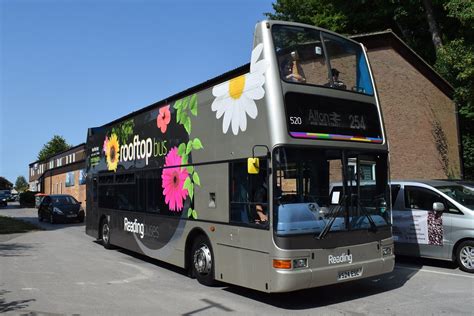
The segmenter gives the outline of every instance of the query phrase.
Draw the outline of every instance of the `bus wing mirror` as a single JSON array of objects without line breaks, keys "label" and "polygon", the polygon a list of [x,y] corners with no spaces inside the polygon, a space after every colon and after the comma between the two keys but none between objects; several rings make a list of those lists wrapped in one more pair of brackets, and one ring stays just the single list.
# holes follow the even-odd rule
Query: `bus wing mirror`
[{"label": "bus wing mirror", "polygon": [[247,168],[248,174],[258,174],[259,172],[259,158],[248,158]]}]

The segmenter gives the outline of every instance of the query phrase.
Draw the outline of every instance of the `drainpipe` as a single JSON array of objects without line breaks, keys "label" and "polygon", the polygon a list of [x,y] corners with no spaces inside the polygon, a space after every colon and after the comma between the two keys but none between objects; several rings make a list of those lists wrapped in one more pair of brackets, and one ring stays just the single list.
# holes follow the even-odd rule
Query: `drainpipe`
[{"label": "drainpipe", "polygon": [[463,147],[460,129],[459,110],[459,106],[455,101],[455,113],[457,129],[458,147],[460,163],[460,178],[464,180],[464,166],[463,151]]}]

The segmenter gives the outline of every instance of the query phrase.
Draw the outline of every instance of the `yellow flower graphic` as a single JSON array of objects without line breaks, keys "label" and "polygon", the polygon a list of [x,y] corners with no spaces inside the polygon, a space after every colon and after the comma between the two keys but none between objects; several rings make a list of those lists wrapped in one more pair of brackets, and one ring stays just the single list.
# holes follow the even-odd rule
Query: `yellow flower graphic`
[{"label": "yellow flower graphic", "polygon": [[111,170],[116,171],[119,160],[119,143],[116,134],[112,134],[108,141],[106,145],[106,158],[108,169],[109,170]]}]

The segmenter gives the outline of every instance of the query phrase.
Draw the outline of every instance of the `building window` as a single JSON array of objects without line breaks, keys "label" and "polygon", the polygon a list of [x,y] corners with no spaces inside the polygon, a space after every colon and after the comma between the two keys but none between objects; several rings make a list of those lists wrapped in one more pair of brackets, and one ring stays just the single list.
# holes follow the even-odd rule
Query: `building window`
[{"label": "building window", "polygon": [[50,169],[54,168],[54,161],[53,160],[49,162],[49,167]]},{"label": "building window", "polygon": [[66,175],[66,181],[65,185],[66,187],[70,187],[75,185],[75,173],[73,170],[72,172],[68,172]]},{"label": "building window", "polygon": [[72,162],[75,162],[75,153],[73,153],[72,156]]},{"label": "building window", "polygon": [[79,185],[83,185],[86,184],[86,169],[81,169],[79,172]]}]

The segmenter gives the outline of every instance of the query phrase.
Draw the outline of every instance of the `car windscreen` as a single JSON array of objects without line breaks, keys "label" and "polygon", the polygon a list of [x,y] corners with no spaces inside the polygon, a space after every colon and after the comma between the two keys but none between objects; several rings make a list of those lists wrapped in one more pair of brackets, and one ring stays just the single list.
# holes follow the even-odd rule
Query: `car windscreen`
[{"label": "car windscreen", "polygon": [[464,186],[458,185],[453,185],[451,186],[437,186],[436,188],[440,191],[453,199],[464,206],[472,210],[474,210],[474,191],[473,191],[468,188]]},{"label": "car windscreen", "polygon": [[55,205],[74,205],[79,203],[72,197],[68,196],[60,196],[58,197],[52,197],[53,203]]}]

